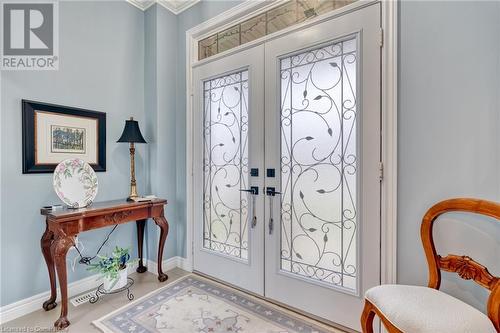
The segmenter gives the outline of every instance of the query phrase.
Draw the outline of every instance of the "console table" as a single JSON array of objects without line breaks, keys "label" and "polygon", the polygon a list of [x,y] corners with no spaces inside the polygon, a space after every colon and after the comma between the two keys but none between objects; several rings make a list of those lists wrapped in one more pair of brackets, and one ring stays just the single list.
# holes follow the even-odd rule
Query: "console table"
[{"label": "console table", "polygon": [[136,272],[143,273],[148,269],[143,265],[143,241],[145,224],[148,218],[152,218],[160,230],[160,237],[158,251],[158,278],[161,283],[169,278],[162,270],[162,264],[163,250],[169,227],[168,223],[164,216],[164,207],[168,202],[163,199],[154,199],[146,202],[129,202],[122,200],[94,203],[89,207],[78,209],[63,208],[55,210],[41,208],[41,214],[46,217],[46,229],[41,239],[41,246],[43,255],[47,264],[50,282],[51,294],[50,298],[42,305],[46,311],[56,308],[56,286],[55,271],[57,271],[61,293],[61,313],[59,318],[53,325],[58,329],[66,328],[70,323],[67,318],[68,310],[68,301],[66,255],[70,247],[74,245],[74,239],[80,232],[136,221],[138,237],[138,247],[139,265]]}]

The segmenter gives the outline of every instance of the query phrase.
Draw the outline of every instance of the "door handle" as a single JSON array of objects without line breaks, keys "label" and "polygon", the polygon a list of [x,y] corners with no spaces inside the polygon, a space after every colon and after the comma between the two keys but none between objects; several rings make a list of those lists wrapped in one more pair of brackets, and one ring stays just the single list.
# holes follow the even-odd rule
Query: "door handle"
[{"label": "door handle", "polygon": [[259,193],[258,188],[257,186],[253,186],[249,188],[251,189],[241,189],[238,191],[243,192],[247,192],[252,194],[252,215],[253,215],[251,223],[251,228],[255,228],[257,222],[255,198],[258,194]]},{"label": "door handle", "polygon": [[273,207],[273,199],[276,195],[277,194],[283,194],[280,192],[276,191],[275,187],[267,187],[266,190],[266,194],[269,198],[269,222],[268,224],[269,234],[270,236],[273,232],[274,228]]},{"label": "door handle", "polygon": [[248,192],[252,194],[253,195],[258,195],[259,191],[258,192],[258,188],[257,186],[254,186],[250,187],[250,189],[241,189],[238,191],[243,192]]},{"label": "door handle", "polygon": [[255,214],[252,219],[251,227],[254,228],[255,228],[255,227],[257,224],[257,218]]},{"label": "door handle", "polygon": [[266,190],[266,195],[269,196],[273,196],[273,197],[277,194],[282,194],[282,193],[275,190],[275,187],[267,187]]}]

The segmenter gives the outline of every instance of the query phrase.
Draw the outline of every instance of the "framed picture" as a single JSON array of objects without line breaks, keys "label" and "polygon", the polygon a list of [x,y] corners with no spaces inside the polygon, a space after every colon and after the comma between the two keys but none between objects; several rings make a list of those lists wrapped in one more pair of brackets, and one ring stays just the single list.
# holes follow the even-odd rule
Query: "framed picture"
[{"label": "framed picture", "polygon": [[26,100],[22,100],[22,117],[23,173],[52,173],[59,162],[69,158],[77,157],[87,162],[97,171],[106,171],[106,113],[45,103]]}]

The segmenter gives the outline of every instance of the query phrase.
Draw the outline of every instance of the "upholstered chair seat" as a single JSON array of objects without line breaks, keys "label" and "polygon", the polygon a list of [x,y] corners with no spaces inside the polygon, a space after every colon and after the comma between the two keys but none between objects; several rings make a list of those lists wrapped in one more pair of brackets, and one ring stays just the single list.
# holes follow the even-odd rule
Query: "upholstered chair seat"
[{"label": "upholstered chair seat", "polygon": [[[375,316],[379,317],[383,326],[390,333],[500,333],[500,277],[492,275],[487,268],[468,256],[451,254],[443,256],[437,254],[433,238],[433,226],[439,216],[451,212],[461,212],[479,214],[500,221],[500,204],[495,202],[469,198],[455,198],[439,202],[430,208],[423,217],[420,233],[429,271],[428,287],[401,285],[384,285],[371,288],[365,294],[365,305],[360,320],[363,333],[374,333],[373,325]],[[438,290],[441,284],[441,271],[453,272],[458,274],[462,279],[471,280],[490,291],[486,309],[487,315],[459,300]]]},{"label": "upholstered chair seat", "polygon": [[462,333],[493,333],[497,332],[491,320],[483,313],[471,306],[441,291],[431,288],[418,286],[398,285],[383,285],[369,289],[364,297],[381,312],[389,322],[403,332],[420,333],[441,333],[445,332]]}]

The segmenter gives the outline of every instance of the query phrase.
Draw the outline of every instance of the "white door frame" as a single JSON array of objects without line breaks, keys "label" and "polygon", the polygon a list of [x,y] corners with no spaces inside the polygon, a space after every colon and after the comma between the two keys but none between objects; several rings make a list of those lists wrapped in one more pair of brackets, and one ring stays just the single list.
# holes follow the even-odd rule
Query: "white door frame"
[{"label": "white door frame", "polygon": [[[398,2],[394,0],[383,0],[382,5],[381,57],[382,61],[382,157],[383,169],[381,168],[382,181],[381,212],[381,281],[383,283],[397,283],[397,62],[398,58],[397,49],[397,20]],[[194,175],[193,164],[193,98],[192,65],[206,63],[225,56],[265,42],[336,16],[342,15],[370,4],[377,1],[359,1],[339,9],[302,23],[293,26],[200,61],[197,60],[198,49],[197,41],[227,27],[234,25],[234,21],[241,21],[265,11],[285,1],[281,0],[271,2],[263,1],[248,0],[191,29],[186,32],[186,54],[187,58],[186,69],[187,110],[186,123],[186,171],[187,201],[186,214],[187,218],[186,233],[186,268],[193,268],[193,235],[194,211],[193,200],[195,192],[193,179]]]}]

